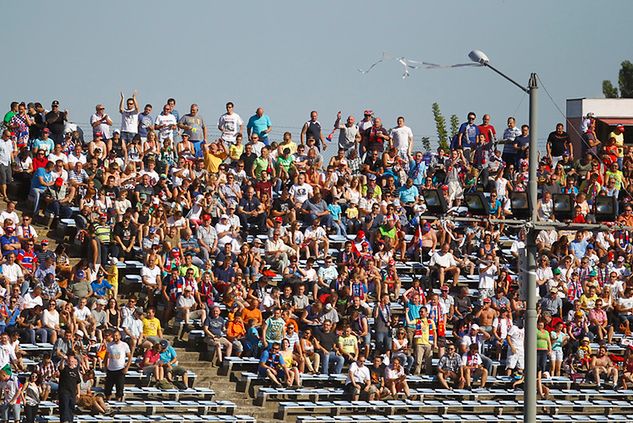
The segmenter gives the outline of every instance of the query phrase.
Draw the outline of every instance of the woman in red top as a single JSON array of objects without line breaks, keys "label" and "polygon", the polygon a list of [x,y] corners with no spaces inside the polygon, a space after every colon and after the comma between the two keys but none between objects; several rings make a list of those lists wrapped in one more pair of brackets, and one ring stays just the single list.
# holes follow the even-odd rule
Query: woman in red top
[{"label": "woman in red top", "polygon": [[160,358],[160,345],[156,343],[144,353],[143,361],[140,366],[142,370],[144,375],[154,375],[157,382],[164,378],[164,371],[163,366],[159,364]]}]

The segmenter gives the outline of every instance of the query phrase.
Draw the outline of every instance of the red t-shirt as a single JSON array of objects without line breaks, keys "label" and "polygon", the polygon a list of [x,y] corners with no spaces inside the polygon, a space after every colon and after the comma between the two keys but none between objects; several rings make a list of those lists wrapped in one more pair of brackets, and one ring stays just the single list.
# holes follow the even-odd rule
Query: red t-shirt
[{"label": "red t-shirt", "polygon": [[496,131],[493,125],[488,124],[486,125],[479,125],[478,127],[480,131],[480,133],[484,135],[486,139],[487,142],[491,142],[493,137],[497,138],[496,137]]}]

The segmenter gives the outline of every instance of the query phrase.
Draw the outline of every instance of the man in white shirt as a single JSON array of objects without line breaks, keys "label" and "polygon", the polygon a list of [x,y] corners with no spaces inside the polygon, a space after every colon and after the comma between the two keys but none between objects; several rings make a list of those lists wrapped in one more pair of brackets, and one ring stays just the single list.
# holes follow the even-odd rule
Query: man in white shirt
[{"label": "man in white shirt", "polygon": [[494,296],[494,291],[498,270],[494,260],[491,254],[487,254],[484,260],[481,260],[479,267],[479,282],[478,289],[479,289],[481,298],[490,298]]},{"label": "man in white shirt", "polygon": [[403,159],[408,161],[412,154],[413,139],[413,135],[412,131],[409,127],[404,125],[404,117],[401,116],[397,118],[397,126],[391,129],[390,133],[392,146],[398,151],[398,155]]},{"label": "man in white shirt", "polygon": [[371,386],[371,377],[369,368],[365,366],[365,360],[366,358],[364,354],[359,354],[357,360],[350,364],[350,365],[345,384],[345,391],[352,396],[352,401],[358,401],[362,391],[368,394]]},{"label": "man in white shirt", "polygon": [[5,220],[9,219],[12,223],[12,226],[16,227],[16,225],[20,220],[16,211],[16,203],[12,201],[8,201],[6,210],[5,210],[0,213],[0,225],[4,227]]},{"label": "man in white shirt", "polygon": [[453,286],[457,286],[460,273],[460,269],[456,260],[452,253],[448,250],[450,249],[448,242],[442,245],[442,246],[440,251],[434,253],[431,257],[430,266],[438,271],[440,287],[444,285],[445,278],[447,274],[452,274],[453,278]]},{"label": "man in white shirt", "polygon": [[106,376],[104,393],[106,402],[110,399],[113,387],[116,386],[115,401],[123,401],[125,376],[132,362],[132,355],[129,347],[127,343],[121,341],[120,331],[116,330],[113,335],[113,342],[109,343],[106,348],[106,353],[104,361],[106,364]]},{"label": "man in white shirt", "polygon": [[138,102],[136,98],[136,91],[132,94],[132,98],[128,98],[126,102],[128,108],[124,108],[124,95],[122,91],[120,94],[120,98],[119,111],[122,117],[121,126],[121,138],[127,142],[131,141],[138,132],[138,123],[139,109]]},{"label": "man in white shirt", "polygon": [[271,266],[278,269],[282,273],[289,264],[289,260],[288,256],[290,252],[294,251],[291,247],[287,246],[281,238],[281,234],[278,228],[273,233],[272,239],[269,238],[266,242],[266,260]]},{"label": "man in white shirt", "polygon": [[16,144],[12,138],[11,139],[10,131],[4,130],[0,139],[0,194],[2,198],[7,199],[7,184],[12,181],[12,172],[11,166],[12,160],[16,157],[18,152]]},{"label": "man in white shirt", "polygon": [[96,137],[97,132],[101,132],[103,136],[103,139],[111,139],[110,128],[113,123],[111,119],[105,112],[105,108],[101,103],[96,106],[96,113],[92,115],[90,119],[90,123],[93,129],[93,137]]},{"label": "man in white shirt", "polygon": [[234,144],[237,134],[243,134],[244,122],[238,114],[234,112],[234,105],[231,101],[225,104],[227,112],[219,117],[218,128],[221,133],[221,139],[228,145]]},{"label": "man in white shirt", "polygon": [[163,111],[156,118],[154,128],[159,131],[159,138],[161,142],[168,138],[173,139],[173,132],[177,127],[177,121],[175,116],[171,112],[171,107],[167,104],[163,106]]},{"label": "man in white shirt", "polygon": [[301,173],[298,177],[296,184],[292,185],[289,191],[290,196],[296,207],[301,208],[307,199],[313,195],[313,189],[311,185],[306,183],[306,179],[305,174]]}]

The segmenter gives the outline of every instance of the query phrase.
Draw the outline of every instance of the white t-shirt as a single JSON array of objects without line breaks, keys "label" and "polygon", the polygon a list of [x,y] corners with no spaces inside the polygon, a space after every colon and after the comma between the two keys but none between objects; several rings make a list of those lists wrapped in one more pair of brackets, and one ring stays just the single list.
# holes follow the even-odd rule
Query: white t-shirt
[{"label": "white t-shirt", "polygon": [[120,341],[118,343],[112,342],[107,345],[106,350],[108,354],[107,369],[110,371],[117,371],[125,368],[126,363],[127,355],[130,351],[130,349],[127,343]]},{"label": "white t-shirt", "polygon": [[[93,127],[93,134],[100,132],[103,134],[103,139],[105,140],[111,138],[110,133],[110,125],[109,125],[104,121],[98,125],[99,126]],[[91,125],[96,122],[101,120],[104,116],[98,116],[97,114],[93,114],[90,119],[90,123]]]},{"label": "white t-shirt", "polygon": [[141,275],[143,279],[144,282],[152,285],[156,285],[157,284],[156,280],[157,276],[160,276],[161,272],[161,270],[159,266],[154,266],[154,268],[152,269],[146,266],[144,266],[141,271]]},{"label": "white t-shirt", "polygon": [[[171,113],[167,115],[159,114],[155,121],[155,125],[177,125],[176,117]],[[162,127],[159,131],[159,139],[162,141],[168,138],[173,139],[173,130],[168,126],[166,127]]]},{"label": "white t-shirt", "polygon": [[23,309],[29,309],[33,308],[37,305],[43,306],[43,301],[41,296],[33,297],[32,297],[31,293],[27,293],[24,297],[23,302]]},{"label": "white t-shirt", "polygon": [[70,163],[74,168],[74,165],[78,162],[85,164],[87,163],[86,154],[85,156],[82,152],[78,158],[75,154],[68,155],[68,163]]},{"label": "white t-shirt", "polygon": [[355,361],[349,366],[349,372],[347,376],[346,384],[351,383],[350,374],[354,376],[354,381],[357,383],[363,383],[368,380],[370,380],[370,372],[368,367],[364,365],[362,367],[358,366],[357,362]]},{"label": "white t-shirt", "polygon": [[290,195],[294,198],[296,202],[302,204],[313,194],[313,190],[311,185],[305,183],[301,185],[292,185],[289,191]]},{"label": "white t-shirt", "polygon": [[482,270],[487,266],[484,262],[479,265],[479,289],[494,289],[498,269],[494,264],[486,270]]},{"label": "white t-shirt", "polygon": [[10,219],[13,223],[12,227],[15,227],[20,221],[19,217],[15,211],[11,212],[9,212],[5,210],[0,213],[0,224],[4,226],[4,222],[6,219]]},{"label": "white t-shirt", "polygon": [[51,152],[48,156],[48,160],[54,162],[52,163],[56,163],[59,159],[60,160],[64,163],[64,165],[68,163],[68,156],[65,154],[60,152],[59,154],[55,154]]},{"label": "white t-shirt", "polygon": [[15,262],[11,265],[8,263],[3,264],[1,268],[3,276],[12,284],[16,282],[18,279],[23,277],[23,272],[20,266]]},{"label": "white t-shirt", "polygon": [[400,152],[404,153],[408,152],[410,142],[413,138],[413,134],[411,129],[406,126],[401,127],[396,127],[391,130],[391,135],[394,147]]},{"label": "white t-shirt", "polygon": [[139,112],[133,109],[126,109],[121,114],[122,119],[121,124],[121,132],[126,132],[134,134],[138,133],[138,118]]},{"label": "white t-shirt", "polygon": [[218,125],[222,132],[221,138],[227,142],[234,142],[238,133],[240,128],[244,123],[240,116],[236,113],[231,114],[225,113],[219,118]]},{"label": "white t-shirt", "polygon": [[86,306],[82,307],[75,307],[74,314],[77,319],[81,321],[85,321],[91,314],[91,310]]}]

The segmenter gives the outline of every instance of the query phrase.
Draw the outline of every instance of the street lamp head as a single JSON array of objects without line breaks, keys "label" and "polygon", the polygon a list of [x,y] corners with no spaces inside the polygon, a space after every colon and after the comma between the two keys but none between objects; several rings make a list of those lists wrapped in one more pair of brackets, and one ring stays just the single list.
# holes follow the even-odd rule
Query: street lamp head
[{"label": "street lamp head", "polygon": [[486,65],[489,63],[489,59],[487,55],[483,52],[481,50],[475,49],[470,52],[468,56],[472,61],[481,65]]}]

